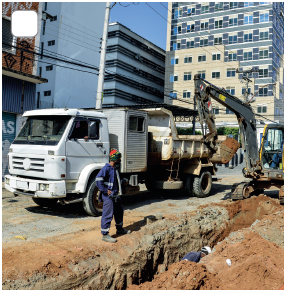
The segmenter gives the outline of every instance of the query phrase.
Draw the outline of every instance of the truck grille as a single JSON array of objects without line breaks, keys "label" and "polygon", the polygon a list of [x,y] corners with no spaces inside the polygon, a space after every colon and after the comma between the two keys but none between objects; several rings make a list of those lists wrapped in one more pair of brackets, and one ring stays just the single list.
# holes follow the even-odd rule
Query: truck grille
[{"label": "truck grille", "polygon": [[[44,172],[44,159],[38,158],[29,158],[30,162],[30,167],[29,171],[42,172]],[[23,170],[25,171],[23,164],[25,157],[12,156],[12,165],[14,169]]]}]

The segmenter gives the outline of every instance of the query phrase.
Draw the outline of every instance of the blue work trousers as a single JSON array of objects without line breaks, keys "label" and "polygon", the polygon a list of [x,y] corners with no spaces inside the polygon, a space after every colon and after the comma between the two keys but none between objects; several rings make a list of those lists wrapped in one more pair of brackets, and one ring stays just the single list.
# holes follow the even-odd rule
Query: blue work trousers
[{"label": "blue work trousers", "polygon": [[116,229],[118,230],[122,229],[123,225],[123,214],[124,212],[121,198],[119,197],[117,198],[117,202],[113,202],[107,194],[103,193],[102,195],[103,205],[103,211],[101,221],[101,233],[104,235],[108,234],[113,217],[114,215],[116,225]]}]

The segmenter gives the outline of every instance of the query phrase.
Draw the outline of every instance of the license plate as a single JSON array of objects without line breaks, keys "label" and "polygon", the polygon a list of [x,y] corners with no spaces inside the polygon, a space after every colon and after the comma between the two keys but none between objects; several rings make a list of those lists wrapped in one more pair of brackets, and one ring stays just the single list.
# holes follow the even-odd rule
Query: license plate
[{"label": "license plate", "polygon": [[28,187],[27,182],[21,181],[17,181],[17,188],[19,188],[23,189],[28,190]]}]

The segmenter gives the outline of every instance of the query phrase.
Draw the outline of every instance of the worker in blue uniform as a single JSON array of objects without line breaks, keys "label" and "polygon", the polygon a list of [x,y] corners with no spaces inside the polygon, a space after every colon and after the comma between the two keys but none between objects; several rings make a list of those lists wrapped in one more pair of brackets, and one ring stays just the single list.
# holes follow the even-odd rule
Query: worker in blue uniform
[{"label": "worker in blue uniform", "polygon": [[119,175],[117,169],[119,168],[121,160],[121,153],[115,149],[112,149],[110,153],[110,162],[105,164],[96,177],[96,184],[100,191],[100,196],[99,198],[100,202],[103,202],[103,211],[101,221],[101,232],[103,236],[102,240],[107,242],[114,243],[117,241],[116,239],[111,237],[109,233],[111,222],[114,215],[117,230],[116,233],[119,234],[128,234],[132,232],[123,228],[123,208],[122,201],[118,193],[119,188],[118,181],[120,182]]},{"label": "worker in blue uniform", "polygon": [[190,252],[185,255],[182,259],[181,261],[186,260],[186,261],[190,261],[198,263],[201,259],[202,258],[207,255],[211,253],[211,248],[207,246],[204,246],[200,251],[196,252]]}]

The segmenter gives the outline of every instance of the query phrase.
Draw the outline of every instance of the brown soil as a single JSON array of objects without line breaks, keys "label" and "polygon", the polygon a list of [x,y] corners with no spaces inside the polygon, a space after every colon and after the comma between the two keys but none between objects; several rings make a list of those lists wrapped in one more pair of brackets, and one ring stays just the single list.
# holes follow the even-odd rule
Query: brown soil
[{"label": "brown soil", "polygon": [[130,285],[127,290],[223,290],[224,288],[219,278],[218,278],[207,270],[205,265],[195,263],[186,261],[180,261],[182,262],[175,263],[170,266],[169,270],[157,276],[150,282],[146,282],[140,285]]}]

